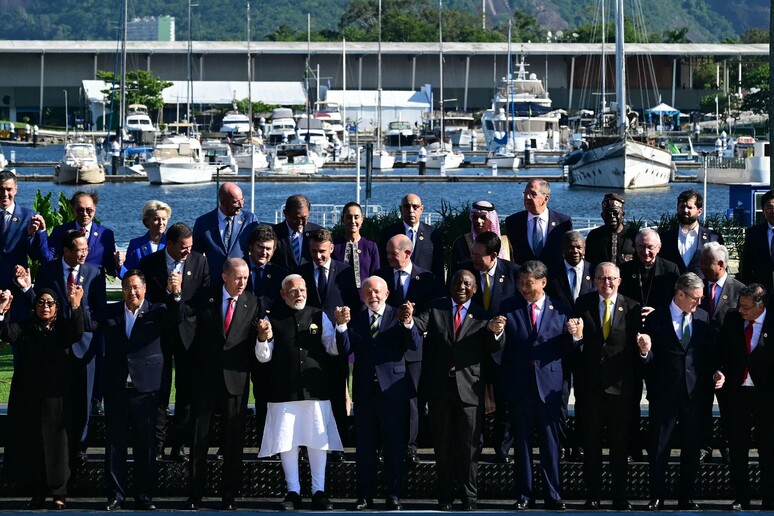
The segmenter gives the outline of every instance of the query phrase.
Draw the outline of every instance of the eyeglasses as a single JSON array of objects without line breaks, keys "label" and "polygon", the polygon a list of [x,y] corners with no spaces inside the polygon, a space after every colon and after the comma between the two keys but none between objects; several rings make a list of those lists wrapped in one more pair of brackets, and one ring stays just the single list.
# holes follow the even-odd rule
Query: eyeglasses
[{"label": "eyeglasses", "polygon": [[85,208],[79,207],[74,210],[78,213],[82,213],[90,215],[94,214],[96,210],[92,208]]},{"label": "eyeglasses", "polygon": [[122,290],[123,292],[128,293],[130,292],[137,293],[142,289],[143,285],[133,285],[135,286],[123,287]]},{"label": "eyeglasses", "polygon": [[41,299],[36,302],[37,307],[46,307],[50,308],[56,306],[56,302],[54,301],[48,301]]},{"label": "eyeglasses", "polygon": [[422,208],[422,205],[420,204],[402,204],[402,208],[404,208],[410,210],[418,210]]},{"label": "eyeglasses", "polygon": [[616,277],[608,276],[605,276],[601,277],[594,278],[598,281],[603,283],[608,282],[613,282],[620,278]]},{"label": "eyeglasses", "polygon": [[690,298],[693,302],[697,303],[702,302],[700,301],[704,298],[703,294],[702,296],[694,296],[688,293],[689,292],[682,291],[684,295]]}]

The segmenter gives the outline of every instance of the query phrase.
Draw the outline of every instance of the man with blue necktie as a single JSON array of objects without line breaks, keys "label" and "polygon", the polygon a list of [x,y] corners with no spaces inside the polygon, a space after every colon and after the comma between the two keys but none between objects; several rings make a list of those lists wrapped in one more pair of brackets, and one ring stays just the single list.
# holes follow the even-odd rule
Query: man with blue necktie
[{"label": "man with blue necktie", "polygon": [[272,226],[277,238],[277,244],[276,251],[272,258],[272,262],[288,270],[293,270],[298,266],[312,260],[309,253],[309,237],[312,231],[324,228],[309,221],[309,213],[311,206],[310,201],[303,195],[297,194],[291,196],[286,200],[283,212],[285,219],[281,222]]},{"label": "man with blue necktie", "polygon": [[[219,195],[219,206],[213,210],[197,218],[193,230],[193,251],[204,254],[208,262],[209,270],[213,272],[221,271],[225,262],[228,258],[243,258],[247,250],[247,243],[250,231],[257,222],[255,215],[250,211],[243,209],[244,203],[243,194],[239,186],[234,183],[227,182],[220,186]],[[212,278],[215,285],[220,285],[223,279],[215,273]]]},{"label": "man with blue necktie", "polygon": [[259,298],[264,309],[270,309],[275,300],[278,299],[282,281],[288,274],[287,270],[271,261],[277,247],[277,237],[271,226],[263,224],[255,227],[251,230],[248,242],[248,254],[245,258],[250,268],[250,274],[247,286],[247,291],[251,292]]}]

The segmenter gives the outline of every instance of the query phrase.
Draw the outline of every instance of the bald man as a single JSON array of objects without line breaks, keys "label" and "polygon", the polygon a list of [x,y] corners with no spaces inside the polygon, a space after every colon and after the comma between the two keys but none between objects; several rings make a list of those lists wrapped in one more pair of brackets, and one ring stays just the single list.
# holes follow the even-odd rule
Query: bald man
[{"label": "bald man", "polygon": [[[219,189],[219,206],[213,210],[197,218],[193,230],[193,251],[203,254],[207,257],[209,270],[214,272],[221,271],[225,262],[229,258],[242,258],[247,255],[249,250],[248,241],[251,229],[258,224],[254,213],[243,209],[244,203],[244,198],[240,187],[234,183],[226,182]],[[223,283],[217,274],[213,274],[212,280],[214,285],[219,286]]]}]

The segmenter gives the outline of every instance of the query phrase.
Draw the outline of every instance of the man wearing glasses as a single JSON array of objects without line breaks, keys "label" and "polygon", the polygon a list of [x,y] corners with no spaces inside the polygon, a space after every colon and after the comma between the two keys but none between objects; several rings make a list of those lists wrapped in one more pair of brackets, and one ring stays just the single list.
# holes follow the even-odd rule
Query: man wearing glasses
[{"label": "man wearing glasses", "polygon": [[699,505],[692,500],[699,466],[699,454],[703,436],[704,408],[714,389],[723,385],[722,377],[712,377],[717,370],[711,337],[708,313],[699,307],[703,297],[703,282],[696,274],[688,272],[680,276],[675,285],[674,296],[668,305],[658,307],[646,320],[643,334],[639,334],[637,338],[641,361],[646,367],[647,394],[649,402],[649,423],[650,445],[648,455],[651,499],[647,508],[654,511],[665,509],[667,466],[671,450],[670,441],[678,423],[679,433],[676,444],[680,449],[680,476],[678,491],[678,510],[700,510]]},{"label": "man wearing glasses", "polygon": [[595,511],[601,510],[603,430],[607,430],[613,498],[613,511],[631,511],[631,505],[625,498],[627,475],[628,428],[631,414],[631,399],[640,376],[637,372],[637,335],[640,328],[640,304],[618,293],[621,280],[618,267],[610,262],[602,262],[597,266],[594,280],[596,291],[580,295],[575,306],[575,315],[583,319],[584,334],[575,366],[576,421],[581,423],[581,441],[584,447],[584,479],[587,489],[586,510]]},{"label": "man wearing glasses", "polygon": [[411,193],[402,198],[400,206],[401,222],[388,226],[382,231],[379,244],[380,254],[380,263],[387,264],[386,249],[387,241],[392,237],[398,234],[405,234],[412,242],[412,248],[411,261],[423,269],[430,270],[435,276],[436,280],[440,285],[445,283],[445,275],[443,249],[443,233],[434,227],[421,221],[421,217],[423,213],[423,206],[420,197]]},{"label": "man wearing glasses", "polygon": [[562,236],[568,231],[572,230],[572,219],[567,215],[548,209],[548,202],[550,198],[550,184],[543,179],[536,178],[531,180],[527,185],[523,193],[524,210],[511,215],[505,219],[506,231],[514,250],[512,261],[518,264],[522,264],[530,260],[539,260],[550,266],[561,262],[562,256],[561,248]]}]

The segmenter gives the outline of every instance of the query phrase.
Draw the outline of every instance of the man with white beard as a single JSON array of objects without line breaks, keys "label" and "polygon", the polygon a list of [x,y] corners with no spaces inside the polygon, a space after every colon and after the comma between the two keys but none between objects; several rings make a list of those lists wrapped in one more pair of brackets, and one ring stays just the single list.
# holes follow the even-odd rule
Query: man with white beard
[{"label": "man with white beard", "polygon": [[337,360],[343,360],[337,350],[349,348],[346,324],[348,311],[339,307],[335,308],[336,328],[321,309],[307,305],[307,289],[305,281],[300,275],[292,274],[284,278],[280,295],[284,303],[277,303],[269,316],[259,322],[256,356],[259,362],[266,364],[267,385],[272,387],[266,394],[268,405],[266,422],[259,456],[264,457],[280,454],[288,492],[280,506],[281,510],[292,511],[301,510],[298,452],[300,445],[307,448],[312,480],[312,510],[332,510],[333,506],[325,493],[326,451],[344,451],[331,408],[330,376],[335,370]]}]

